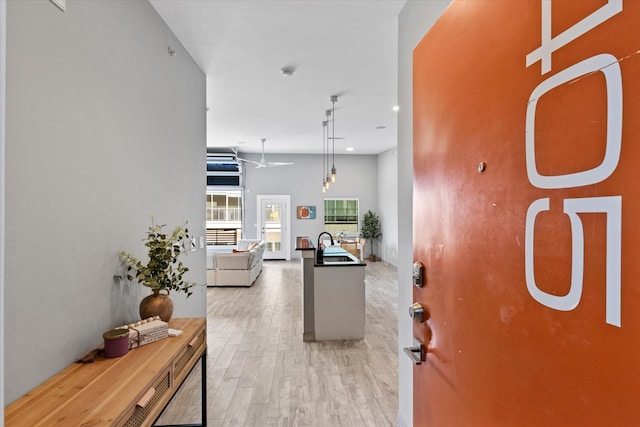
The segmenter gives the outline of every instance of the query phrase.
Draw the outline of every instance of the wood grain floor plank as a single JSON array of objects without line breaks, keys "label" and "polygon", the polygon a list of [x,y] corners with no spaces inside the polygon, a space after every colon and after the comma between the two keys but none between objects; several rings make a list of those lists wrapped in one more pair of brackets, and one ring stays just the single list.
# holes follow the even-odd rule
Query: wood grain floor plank
[{"label": "wood grain floor plank", "polygon": [[258,404],[250,403],[247,408],[247,415],[245,421],[245,426],[262,426],[267,424],[267,416],[269,409],[269,404]]},{"label": "wood grain floor plank", "polygon": [[227,410],[223,426],[240,426],[245,425],[248,413],[247,409],[250,404],[252,394],[252,390],[249,388],[245,388],[237,387],[234,393]]},{"label": "wood grain floor plank", "polygon": [[290,383],[290,377],[279,376],[274,379],[272,390],[272,395],[269,404],[268,418],[289,418],[290,414],[290,402],[291,398]]},{"label": "wood grain floor plank", "polygon": [[254,387],[256,383],[257,378],[260,372],[261,358],[255,357],[248,357],[245,361],[242,372],[241,373],[239,379],[238,387]]},{"label": "wood grain floor plank", "polygon": [[225,420],[235,392],[237,387],[238,379],[234,378],[229,379],[224,379],[209,401],[207,408],[207,415],[209,419],[216,420]]},{"label": "wood grain floor plank", "polygon": [[[397,269],[383,262],[368,263],[365,269],[366,297],[365,339],[361,340],[346,340],[315,342],[302,342],[302,305],[300,260],[290,261],[265,261],[262,272],[252,287],[207,288],[208,329],[207,333],[208,351],[207,360],[208,426],[313,426],[322,427],[345,426],[388,426],[396,424],[398,403],[397,314]],[[172,420],[193,411],[197,394],[187,392],[172,409]]]}]

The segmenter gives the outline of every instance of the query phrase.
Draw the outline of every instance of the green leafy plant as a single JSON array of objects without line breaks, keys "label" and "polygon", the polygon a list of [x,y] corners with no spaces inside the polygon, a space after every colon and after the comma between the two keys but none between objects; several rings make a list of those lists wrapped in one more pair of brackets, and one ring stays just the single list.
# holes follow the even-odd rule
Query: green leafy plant
[{"label": "green leafy plant", "polygon": [[375,213],[369,210],[364,214],[360,233],[362,238],[369,240],[371,244],[370,251],[371,256],[375,257],[375,253],[374,249],[373,244],[376,241],[382,236],[380,219]]},{"label": "green leafy plant", "polygon": [[184,280],[183,275],[190,269],[181,262],[180,257],[187,249],[187,245],[191,245],[186,222],[183,226],[177,226],[170,234],[163,232],[164,225],[155,225],[153,220],[143,244],[148,248],[148,263],[144,263],[130,253],[125,251],[120,252],[121,259],[127,266],[127,279],[131,281],[135,278],[137,282],[155,291],[164,290],[186,293],[188,298],[193,292],[192,288],[197,284]]}]

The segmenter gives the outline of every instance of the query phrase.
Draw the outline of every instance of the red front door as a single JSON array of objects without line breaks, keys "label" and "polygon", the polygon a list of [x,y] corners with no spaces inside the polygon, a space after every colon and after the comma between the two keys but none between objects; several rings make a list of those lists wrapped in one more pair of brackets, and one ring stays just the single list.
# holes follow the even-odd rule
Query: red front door
[{"label": "red front door", "polygon": [[466,0],[453,2],[414,51],[414,260],[425,264],[425,287],[414,287],[414,300],[426,306],[428,321],[414,323],[414,335],[430,347],[424,363],[414,367],[414,425],[437,427],[464,426],[625,426],[640,425],[640,249],[640,2],[595,0],[531,1]]}]

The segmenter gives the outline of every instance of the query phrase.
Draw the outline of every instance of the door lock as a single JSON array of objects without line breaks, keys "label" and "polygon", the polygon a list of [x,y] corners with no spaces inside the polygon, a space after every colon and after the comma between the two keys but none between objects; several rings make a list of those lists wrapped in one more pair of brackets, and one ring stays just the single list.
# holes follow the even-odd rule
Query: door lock
[{"label": "door lock", "polygon": [[417,287],[422,288],[424,285],[424,265],[420,262],[415,262],[413,265],[413,284]]},{"label": "door lock", "polygon": [[421,303],[417,302],[409,306],[409,314],[412,319],[417,323],[423,323],[429,318],[430,314]]}]

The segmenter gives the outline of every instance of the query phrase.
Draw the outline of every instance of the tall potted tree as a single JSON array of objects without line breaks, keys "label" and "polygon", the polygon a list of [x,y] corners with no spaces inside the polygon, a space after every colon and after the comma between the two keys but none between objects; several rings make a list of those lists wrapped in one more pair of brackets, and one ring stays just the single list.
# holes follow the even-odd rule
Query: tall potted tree
[{"label": "tall potted tree", "polygon": [[370,210],[369,210],[364,214],[363,218],[361,230],[361,237],[365,239],[369,240],[370,246],[370,250],[369,261],[376,261],[377,258],[375,254],[375,250],[374,243],[382,236],[380,220],[378,216]]}]

